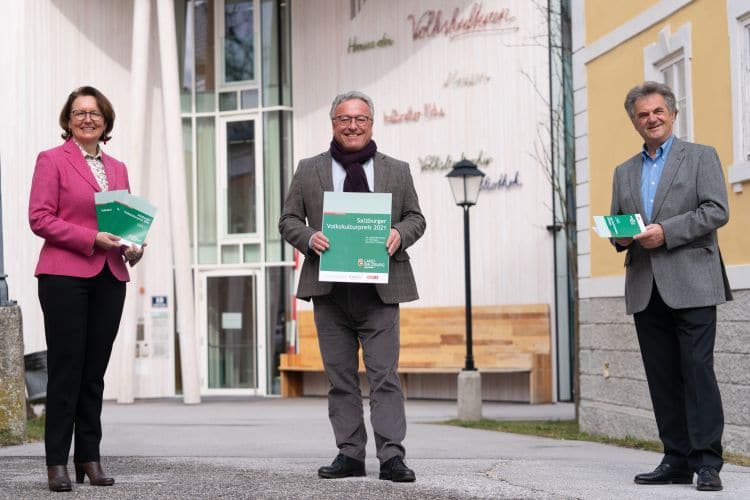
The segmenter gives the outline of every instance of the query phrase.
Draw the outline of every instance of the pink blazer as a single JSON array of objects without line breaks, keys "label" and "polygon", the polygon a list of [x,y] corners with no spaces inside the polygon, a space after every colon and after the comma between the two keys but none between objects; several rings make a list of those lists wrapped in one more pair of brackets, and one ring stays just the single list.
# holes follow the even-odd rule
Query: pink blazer
[{"label": "pink blazer", "polygon": [[[31,188],[29,207],[29,221],[32,231],[45,240],[34,275],[46,274],[79,277],[93,277],[102,270],[106,261],[112,274],[121,281],[129,281],[129,276],[121,250],[117,248],[107,251],[93,247],[98,229],[95,209],[94,192],[102,191],[76,143],[69,139],[61,146],[42,152],[38,155]],[[129,189],[127,170],[124,164],[108,155],[102,153],[102,159],[110,190]]]}]

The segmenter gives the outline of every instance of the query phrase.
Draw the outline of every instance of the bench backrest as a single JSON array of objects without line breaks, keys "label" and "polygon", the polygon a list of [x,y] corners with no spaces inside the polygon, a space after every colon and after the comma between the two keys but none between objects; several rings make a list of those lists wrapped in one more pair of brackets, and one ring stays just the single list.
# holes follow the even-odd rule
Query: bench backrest
[{"label": "bench backrest", "polygon": [[[473,352],[476,366],[480,369],[502,369],[525,368],[531,365],[535,355],[550,355],[550,328],[549,307],[545,304],[494,306],[473,306],[472,312]],[[463,368],[466,351],[465,333],[466,329],[465,308],[460,307],[401,308],[401,335],[400,368],[406,369]],[[320,356],[312,311],[299,311],[298,316],[298,353],[286,356],[283,362],[288,366],[323,369]]]}]

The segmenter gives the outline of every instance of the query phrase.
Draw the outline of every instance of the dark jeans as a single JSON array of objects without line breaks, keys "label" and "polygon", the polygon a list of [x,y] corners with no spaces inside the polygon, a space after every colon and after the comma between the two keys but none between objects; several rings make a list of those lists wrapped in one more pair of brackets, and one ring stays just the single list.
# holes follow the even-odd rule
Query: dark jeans
[{"label": "dark jeans", "polygon": [[54,275],[41,275],[38,279],[39,300],[43,311],[47,346],[48,378],[46,403],[45,445],[47,465],[62,465],[67,463],[73,434],[75,434],[74,459],[77,463],[100,460],[101,415],[105,373],[119,325],[125,297],[125,283],[116,279],[105,264],[104,269],[95,277],[83,278]]},{"label": "dark jeans", "polygon": [[703,465],[712,466],[720,470],[723,464],[721,439],[723,431],[724,421],[721,398],[714,371],[713,354],[716,332],[716,306],[682,309],[672,309],[664,303],[655,284],[646,310],[633,315],[660,437],[664,445],[664,463],[696,471]]}]

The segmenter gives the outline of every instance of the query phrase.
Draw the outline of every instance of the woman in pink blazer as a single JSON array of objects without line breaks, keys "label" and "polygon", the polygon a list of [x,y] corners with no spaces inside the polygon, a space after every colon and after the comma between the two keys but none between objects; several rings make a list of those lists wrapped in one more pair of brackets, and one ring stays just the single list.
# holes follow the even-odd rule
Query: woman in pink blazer
[{"label": "woman in pink blazer", "polygon": [[94,195],[98,191],[130,189],[125,164],[103,152],[98,143],[109,141],[115,117],[111,102],[94,87],[80,87],[71,93],[61,111],[59,121],[65,141],[62,145],[39,153],[32,182],[29,207],[29,220],[32,231],[44,239],[35,274],[38,279],[38,293],[44,316],[48,363],[48,380],[46,402],[45,446],[49,488],[53,491],[69,491],[73,488],[66,468],[73,436],[76,481],[81,484],[87,475],[92,485],[105,486],[114,484],[114,479],[105,476],[100,464],[101,414],[105,373],[121,317],[125,296],[125,282],[130,281],[125,262],[135,265],[143,255],[143,248],[121,246],[118,236],[98,231]]}]

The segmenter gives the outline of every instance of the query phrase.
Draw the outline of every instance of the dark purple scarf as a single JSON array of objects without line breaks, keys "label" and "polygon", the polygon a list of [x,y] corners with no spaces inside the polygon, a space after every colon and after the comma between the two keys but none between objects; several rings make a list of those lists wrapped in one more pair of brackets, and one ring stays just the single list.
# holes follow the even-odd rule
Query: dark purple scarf
[{"label": "dark purple scarf", "polygon": [[344,192],[370,192],[368,185],[367,178],[363,166],[377,151],[377,144],[371,139],[364,148],[358,151],[352,152],[345,152],[334,138],[331,142],[330,151],[332,156],[337,162],[343,166],[346,172],[346,177],[344,183]]}]

